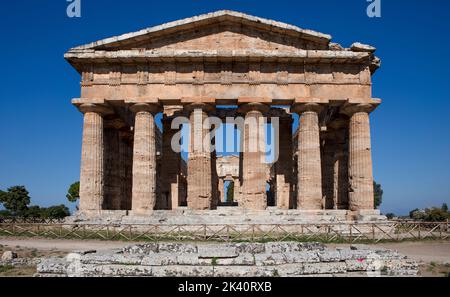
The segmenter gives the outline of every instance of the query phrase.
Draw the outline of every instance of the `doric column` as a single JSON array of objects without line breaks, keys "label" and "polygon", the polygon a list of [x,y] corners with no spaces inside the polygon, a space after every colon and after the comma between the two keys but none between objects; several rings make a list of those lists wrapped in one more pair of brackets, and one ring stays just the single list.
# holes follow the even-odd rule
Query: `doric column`
[{"label": "doric column", "polygon": [[120,143],[119,135],[119,131],[113,127],[109,126],[104,131],[104,157],[105,161],[104,172],[104,193],[105,201],[104,205],[106,209],[111,210],[121,210],[121,200],[122,196],[121,190],[120,167],[120,157],[119,141]]},{"label": "doric column", "polygon": [[156,135],[155,114],[159,109],[158,104],[152,104],[140,103],[132,106],[131,109],[135,114],[134,140],[133,163],[132,201],[132,207],[133,213],[138,214],[152,213],[156,204],[156,146],[155,139]]},{"label": "doric column", "polygon": [[310,104],[301,104],[293,106],[293,111],[300,115],[300,124],[298,138],[298,165],[297,208],[304,210],[322,210],[322,183],[321,162],[320,139],[319,114],[322,107],[317,104]]},{"label": "doric column", "polygon": [[241,197],[240,193],[241,191],[240,181],[239,178],[235,178],[234,181],[234,197],[233,201],[234,203],[238,203],[238,205],[240,205]]},{"label": "doric column", "polygon": [[267,167],[265,163],[265,148],[266,144],[265,137],[265,128],[264,113],[269,111],[269,107],[265,105],[257,103],[246,104],[240,107],[240,112],[245,113],[245,125],[243,133],[242,172],[242,194],[240,203],[245,209],[264,210],[267,208],[267,197],[266,193],[267,177]]},{"label": "doric column", "polygon": [[119,134],[120,141],[119,144],[119,170],[121,193],[121,210],[132,210],[132,178],[133,156],[133,134],[128,127],[128,130],[120,131]]},{"label": "doric column", "polygon": [[104,137],[104,124],[103,115],[110,112],[106,107],[92,104],[82,104],[79,109],[84,113],[83,135],[82,146],[81,173],[80,178],[80,212],[101,212],[104,201],[104,157],[103,153],[104,149],[103,145]]},{"label": "doric column", "polygon": [[371,105],[367,104],[360,104],[358,105],[351,105],[344,108],[343,112],[350,117],[349,130],[349,207],[351,211],[367,210],[371,210],[375,209],[374,202],[373,174],[371,148],[371,138],[369,113],[375,108]]},{"label": "doric column", "polygon": [[222,178],[218,178],[219,186],[218,185],[219,199],[219,203],[223,203],[226,199],[225,199],[227,194],[224,189],[225,185],[224,184],[224,179]]},{"label": "doric column", "polygon": [[329,131],[321,133],[321,141],[322,145],[321,150],[322,174],[322,190],[324,199],[323,204],[325,209],[334,209],[336,204],[335,203],[335,190],[335,154],[337,149],[336,142],[336,132],[330,129],[327,130]]},{"label": "doric column", "polygon": [[190,125],[191,129],[190,134],[190,147],[187,168],[187,188],[188,194],[187,200],[189,208],[195,210],[205,210],[212,209],[214,205],[213,188],[212,161],[212,155],[208,148],[205,148],[203,142],[209,130],[204,129],[203,125],[208,116],[208,112],[212,107],[206,104],[192,104],[186,107],[190,114]]},{"label": "doric column", "polygon": [[279,126],[278,147],[279,151],[278,156],[278,160],[275,164],[276,178],[276,197],[277,207],[284,209],[289,209],[293,207],[293,201],[291,201],[291,190],[293,170],[293,142],[292,127],[293,119],[290,117],[281,117],[279,121]]},{"label": "doric column", "polygon": [[161,194],[163,199],[167,199],[169,204],[167,209],[177,209],[180,205],[179,189],[180,183],[179,179],[181,172],[181,154],[172,150],[172,140],[175,134],[179,131],[172,129],[172,119],[164,115],[163,122],[162,153],[162,165],[161,176],[162,174],[161,183]]}]

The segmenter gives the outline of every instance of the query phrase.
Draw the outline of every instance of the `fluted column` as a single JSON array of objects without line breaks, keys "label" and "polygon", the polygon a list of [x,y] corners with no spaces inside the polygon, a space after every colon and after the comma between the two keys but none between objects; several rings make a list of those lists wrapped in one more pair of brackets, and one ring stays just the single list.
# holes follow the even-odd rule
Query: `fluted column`
[{"label": "fluted column", "polygon": [[227,193],[226,194],[224,189],[225,185],[224,180],[223,178],[218,178],[219,186],[218,185],[219,199],[219,204],[225,202]]},{"label": "fluted column", "polygon": [[103,207],[104,199],[104,151],[104,124],[103,115],[110,111],[102,106],[91,104],[84,104],[80,107],[80,111],[84,113],[81,168],[80,181],[80,212],[96,212],[100,213]]},{"label": "fluted column", "polygon": [[132,206],[132,178],[133,156],[133,134],[129,131],[120,131],[119,134],[120,141],[119,144],[119,170],[121,194],[121,203],[120,210],[131,210]]},{"label": "fluted column", "polygon": [[153,212],[156,205],[156,154],[155,131],[156,127],[155,122],[154,115],[158,110],[158,105],[154,104],[147,104],[144,103],[132,105],[131,109],[135,114],[134,142],[133,161],[132,203],[132,209],[134,214],[144,214]]},{"label": "fluted column", "polygon": [[105,161],[104,172],[104,194],[105,200],[104,207],[109,210],[121,210],[121,201],[122,197],[121,188],[120,163],[121,159],[120,152],[120,145],[119,130],[109,126],[104,131],[104,157]]},{"label": "fluted column", "polygon": [[322,107],[317,104],[302,104],[293,106],[293,111],[300,115],[300,124],[298,138],[298,165],[297,208],[304,210],[321,210],[323,205],[322,188],[321,158],[320,141],[319,113]]},{"label": "fluted column", "polygon": [[349,207],[351,211],[370,210],[375,209],[374,202],[373,171],[372,165],[371,142],[370,124],[369,113],[373,110],[373,106],[364,104],[347,106],[344,111],[350,118],[349,131],[349,184],[350,188],[349,193]]},{"label": "fluted column", "polygon": [[240,205],[241,197],[240,193],[241,191],[240,181],[239,178],[235,178],[234,181],[234,190],[233,201],[234,203],[238,203],[238,205]]},{"label": "fluted column", "polygon": [[[175,134],[179,131],[172,129],[172,119],[166,116],[163,119],[163,126],[162,149],[162,165],[163,163],[161,174],[162,175],[161,182],[161,194],[165,200],[166,196],[167,197],[169,205],[167,205],[168,209],[177,209],[180,205],[179,189],[180,185],[179,179],[181,167],[181,153],[176,152],[172,149],[172,140]],[[170,166],[165,166],[166,164],[170,164]]]},{"label": "fluted column", "polygon": [[205,210],[212,209],[214,205],[213,188],[212,161],[212,153],[205,148],[203,142],[206,136],[209,131],[203,128],[203,122],[207,119],[208,115],[207,111],[211,110],[211,106],[204,104],[192,104],[186,108],[190,113],[190,124],[191,128],[190,135],[190,147],[187,168],[187,188],[188,194],[187,200],[189,208],[195,210]]},{"label": "fluted column", "polygon": [[267,179],[267,167],[265,163],[265,150],[266,142],[265,140],[264,113],[268,111],[269,107],[262,104],[256,103],[254,104],[247,104],[240,107],[240,112],[245,113],[245,125],[243,133],[242,174],[242,194],[240,203],[245,209],[264,210],[267,208],[267,195],[266,191]]},{"label": "fluted column", "polygon": [[293,119],[290,117],[282,117],[279,122],[280,127],[279,128],[278,145],[279,153],[278,160],[275,164],[276,174],[276,199],[277,207],[283,209],[288,209],[292,208],[294,204],[291,198],[293,167],[293,142],[292,127]]}]

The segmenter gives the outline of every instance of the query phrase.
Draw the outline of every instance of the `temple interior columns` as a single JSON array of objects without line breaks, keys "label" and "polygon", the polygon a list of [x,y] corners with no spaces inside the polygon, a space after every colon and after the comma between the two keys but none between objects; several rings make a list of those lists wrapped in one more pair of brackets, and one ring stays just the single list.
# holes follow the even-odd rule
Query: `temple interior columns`
[{"label": "temple interior columns", "polygon": [[292,117],[280,117],[279,120],[278,160],[275,164],[276,184],[276,203],[279,208],[284,209],[290,209],[294,207],[293,194],[292,196],[293,170],[293,137],[292,128],[293,121]]},{"label": "temple interior columns", "polygon": [[[210,135],[209,116],[215,116],[213,105],[207,103],[186,105],[178,110],[177,115],[188,115],[190,122],[190,147],[187,164],[179,153],[172,150],[173,137],[182,131],[172,129],[173,114],[162,118],[162,134],[156,125],[155,118],[161,106],[154,103],[140,103],[129,106],[130,114],[135,118],[129,123],[103,104],[84,104],[79,108],[84,114],[84,121],[80,195],[81,199],[80,210],[87,212],[94,212],[123,210],[139,215],[149,214],[156,210],[174,210],[185,207],[192,210],[211,210],[221,206],[236,206],[251,210],[264,210],[271,206],[286,210],[293,209],[309,211],[326,210],[342,210],[361,211],[374,209],[374,202],[369,113],[375,108],[371,105],[349,104],[337,108],[337,113],[328,118],[324,117],[327,106],[311,103],[294,104],[292,111],[300,115],[298,132],[293,136],[293,117],[281,109],[273,109],[261,103],[243,104],[236,110],[230,109],[221,115],[242,114],[246,119],[243,127],[240,156],[221,157],[217,165],[216,151],[212,150],[214,135]],[[279,120],[276,161],[272,164],[266,164],[266,119],[272,119],[276,116]],[[225,180],[234,183],[234,203],[224,204],[226,200]]]},{"label": "temple interior columns", "polygon": [[179,208],[181,205],[181,193],[180,189],[181,185],[180,177],[181,171],[181,155],[179,152],[175,152],[172,148],[172,138],[180,131],[172,129],[172,118],[168,117],[164,115],[162,122],[163,127],[162,140],[162,155],[161,190],[161,204],[158,209],[164,209],[173,210]]}]

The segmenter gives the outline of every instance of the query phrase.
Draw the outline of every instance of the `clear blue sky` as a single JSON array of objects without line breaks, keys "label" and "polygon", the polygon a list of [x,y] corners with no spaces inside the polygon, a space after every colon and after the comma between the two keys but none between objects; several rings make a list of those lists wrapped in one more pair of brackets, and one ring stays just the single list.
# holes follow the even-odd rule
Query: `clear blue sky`
[{"label": "clear blue sky", "polygon": [[366,14],[367,0],[264,1],[260,0],[204,0],[154,1],[82,0],[82,18],[72,20],[66,16],[67,1],[63,0],[34,1],[34,0],[1,1],[0,8],[1,51],[0,132],[0,189],[15,185],[26,185],[31,194],[33,203],[45,206],[64,203],[67,187],[78,179],[81,150],[82,116],[70,103],[70,99],[80,95],[79,76],[63,58],[64,52],[74,46],[174,20],[221,9],[229,9],[281,21],[332,35],[334,41],[348,46],[355,41],[371,44],[378,48],[377,54],[383,61],[382,67],[374,76],[374,97],[383,98],[383,105],[372,115],[374,174],[385,190],[383,211],[403,214],[414,208],[450,203],[450,127],[448,118],[450,107],[450,64],[449,51],[450,1],[382,0],[382,18],[370,19]]}]

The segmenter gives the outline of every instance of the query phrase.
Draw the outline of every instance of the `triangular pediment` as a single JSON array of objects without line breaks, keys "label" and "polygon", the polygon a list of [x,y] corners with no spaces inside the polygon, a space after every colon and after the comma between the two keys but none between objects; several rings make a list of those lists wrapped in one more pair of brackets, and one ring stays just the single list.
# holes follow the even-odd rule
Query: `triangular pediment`
[{"label": "triangular pediment", "polygon": [[224,10],[173,22],[118,36],[105,39],[89,44],[73,48],[72,51],[87,50],[100,50],[107,51],[140,49],[153,50],[151,49],[166,50],[250,50],[254,49],[287,51],[297,49],[316,49],[320,50],[327,49],[331,36],[279,22],[256,17],[232,11]]}]

